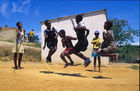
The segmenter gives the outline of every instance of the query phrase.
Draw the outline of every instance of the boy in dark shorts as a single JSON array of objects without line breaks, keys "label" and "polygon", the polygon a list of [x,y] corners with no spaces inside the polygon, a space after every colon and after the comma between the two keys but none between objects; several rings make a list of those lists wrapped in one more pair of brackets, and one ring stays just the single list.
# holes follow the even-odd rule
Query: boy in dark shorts
[{"label": "boy in dark shorts", "polygon": [[[62,39],[61,42],[62,42],[62,46],[67,48],[62,52],[60,56],[62,60],[66,63],[64,67],[65,68],[69,65],[74,65],[74,63],[70,56],[72,53],[72,49],[73,47],[71,39],[72,40],[76,40],[76,38],[70,36],[66,36],[65,33],[65,31],[64,30],[60,30],[59,34]],[[65,56],[69,59],[71,63],[68,63],[65,58]]]},{"label": "boy in dark shorts", "polygon": [[58,42],[57,38],[58,34],[56,29],[55,28],[51,26],[51,24],[50,20],[47,20],[44,22],[47,28],[44,32],[45,41],[43,42],[45,42],[44,45],[43,49],[45,49],[46,45],[47,42],[47,47],[50,49],[47,57],[46,56],[46,61],[47,63],[51,63],[52,62],[51,57],[55,52],[57,49],[57,40]]},{"label": "boy in dark shorts", "polygon": [[[86,68],[90,63],[91,63],[90,58],[87,57],[80,53],[80,51],[85,51],[87,49],[88,43],[87,37],[89,33],[89,30],[85,28],[87,27],[84,26],[84,23],[82,21],[83,18],[82,15],[78,15],[76,16],[76,20],[77,26],[75,26],[77,27],[73,26],[77,36],[78,41],[75,46],[74,45],[73,51],[76,55],[85,60],[84,64]],[[86,34],[84,33],[87,32]]]}]

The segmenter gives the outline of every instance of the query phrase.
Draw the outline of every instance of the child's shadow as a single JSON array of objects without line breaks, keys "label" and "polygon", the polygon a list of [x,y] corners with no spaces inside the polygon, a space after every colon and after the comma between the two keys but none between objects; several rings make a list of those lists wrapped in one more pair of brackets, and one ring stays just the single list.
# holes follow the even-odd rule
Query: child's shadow
[{"label": "child's shadow", "polygon": [[100,79],[113,79],[109,77],[98,76],[94,76],[91,78]]},{"label": "child's shadow", "polygon": [[85,77],[87,76],[83,76],[79,73],[72,73],[74,74],[66,73],[60,73],[49,71],[40,71],[40,73],[51,74],[55,74],[63,76],[67,76],[80,77]]}]

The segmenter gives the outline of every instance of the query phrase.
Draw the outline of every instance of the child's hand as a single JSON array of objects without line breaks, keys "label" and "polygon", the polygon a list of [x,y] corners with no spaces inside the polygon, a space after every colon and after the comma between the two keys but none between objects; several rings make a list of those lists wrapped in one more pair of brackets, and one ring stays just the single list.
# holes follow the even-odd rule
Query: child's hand
[{"label": "child's hand", "polygon": [[45,47],[45,45],[43,48],[44,51]]},{"label": "child's hand", "polygon": [[105,33],[105,31],[103,31],[103,36]]},{"label": "child's hand", "polygon": [[57,36],[54,36],[55,39],[57,39]]},{"label": "child's hand", "polygon": [[21,33],[17,32],[17,37],[20,38],[20,34]]},{"label": "child's hand", "polygon": [[97,53],[99,53],[101,50],[102,49],[98,49]]}]

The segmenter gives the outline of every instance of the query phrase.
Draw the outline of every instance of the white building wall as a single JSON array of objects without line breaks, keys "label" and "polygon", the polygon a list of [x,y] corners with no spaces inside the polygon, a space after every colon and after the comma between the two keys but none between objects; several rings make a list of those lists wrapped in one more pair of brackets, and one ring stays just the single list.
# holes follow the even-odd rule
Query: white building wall
[{"label": "white building wall", "polygon": [[[93,45],[91,44],[91,40],[92,40],[94,36],[94,32],[95,30],[99,30],[100,32],[100,38],[102,38],[102,33],[104,30],[103,26],[105,21],[107,20],[106,11],[104,10],[99,10],[101,11],[97,11],[92,13],[87,13],[83,15],[83,21],[85,25],[90,31],[90,33],[88,37],[89,44],[87,50],[84,52],[82,52],[84,55],[91,58],[92,61],[94,59],[91,56],[92,49]],[[71,36],[76,37],[76,34],[74,30],[73,29],[72,23],[71,20],[72,18],[75,23],[75,14],[74,16],[64,17],[65,18],[55,19],[51,20],[52,23],[52,27],[53,26],[59,30],[64,29],[66,31],[66,35],[70,35]],[[63,62],[60,57],[60,55],[63,51],[65,48],[62,47],[61,39],[62,38],[58,37],[58,41],[57,50],[53,56],[52,57],[52,61],[55,63],[63,63]],[[44,35],[43,33],[46,28],[46,26],[42,23],[41,29],[42,35],[42,39],[41,43],[42,53],[41,51],[42,60],[45,61],[46,57],[48,54],[49,49],[46,47],[43,51],[44,41]],[[78,57],[73,54],[71,56],[74,62],[79,63],[83,63],[84,61]],[[102,64],[107,64],[109,60],[107,59],[109,58],[104,57],[100,58],[102,59]],[[77,41],[74,40],[72,41],[74,46],[77,42]],[[76,26],[76,23],[75,24]]]}]

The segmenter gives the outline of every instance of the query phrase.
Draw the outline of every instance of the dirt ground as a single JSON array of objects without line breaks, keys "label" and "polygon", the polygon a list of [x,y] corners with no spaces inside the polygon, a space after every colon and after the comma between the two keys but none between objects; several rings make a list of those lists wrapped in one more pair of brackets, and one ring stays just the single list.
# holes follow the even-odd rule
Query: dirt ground
[{"label": "dirt ground", "polygon": [[0,62],[0,91],[139,91],[139,70],[135,70],[130,68],[130,66],[135,65],[139,65],[137,64],[115,64],[101,67],[102,72],[101,73],[97,72],[92,72],[93,68],[92,64],[85,69],[83,65],[71,66],[68,67],[64,69],[63,66],[65,65],[60,64],[48,65],[44,63],[35,63],[31,62],[21,63],[24,67],[24,69],[18,70],[13,70],[11,67],[13,66],[13,62]]}]

